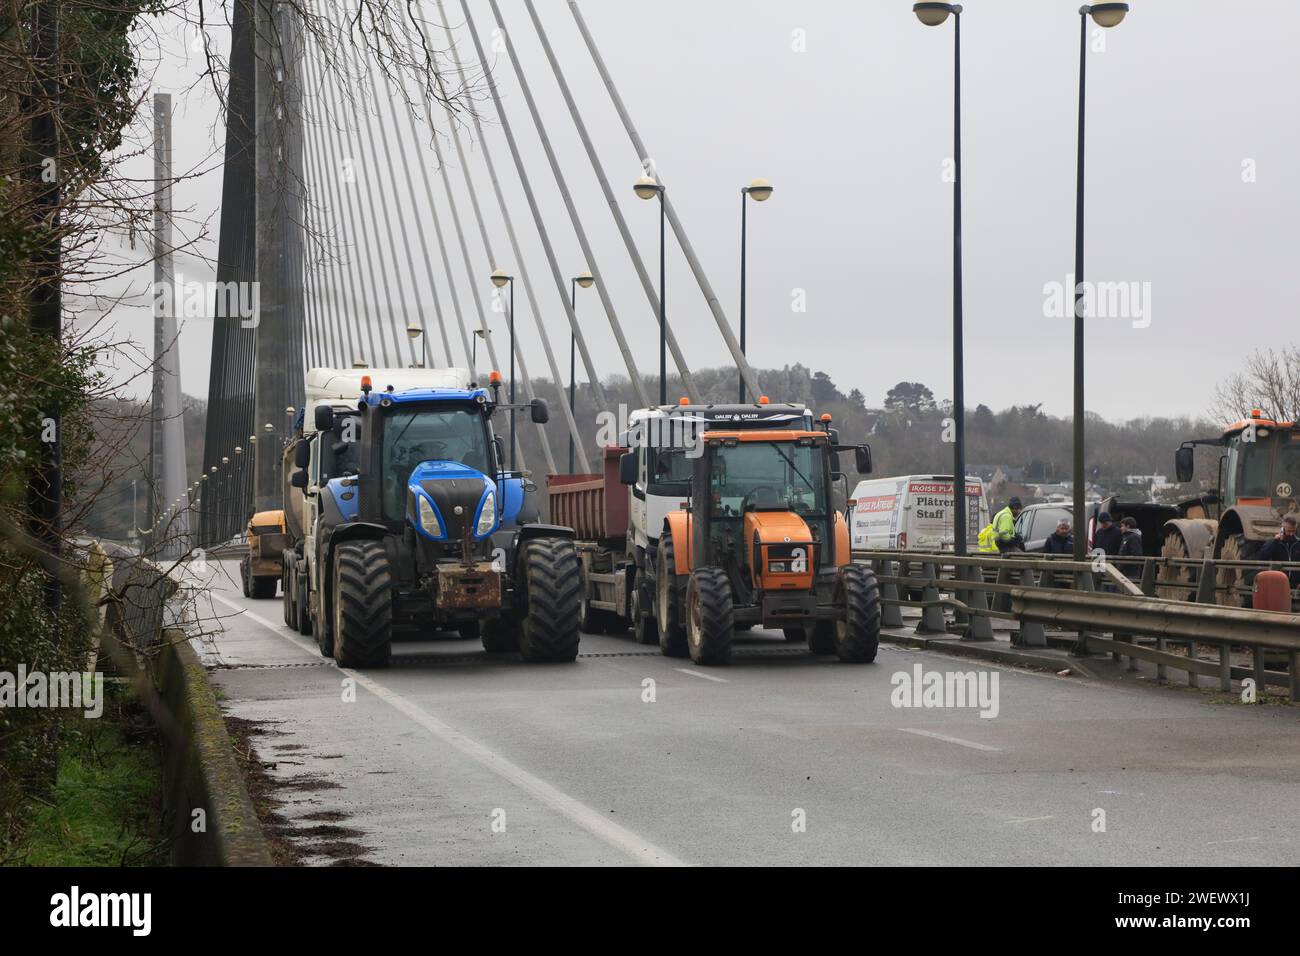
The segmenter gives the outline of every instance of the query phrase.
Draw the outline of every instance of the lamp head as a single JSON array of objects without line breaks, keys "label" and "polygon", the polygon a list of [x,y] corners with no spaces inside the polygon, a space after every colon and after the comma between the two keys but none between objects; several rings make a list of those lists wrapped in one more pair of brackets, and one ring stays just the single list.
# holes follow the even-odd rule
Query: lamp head
[{"label": "lamp head", "polygon": [[576,276],[575,279],[577,285],[583,288],[590,288],[594,283],[594,278],[589,271],[584,271]]},{"label": "lamp head", "polygon": [[634,191],[637,196],[642,199],[652,199],[661,192],[662,188],[653,177],[647,176],[640,177],[634,185]]},{"label": "lamp head", "polygon": [[766,201],[771,195],[773,191],[772,185],[765,179],[757,178],[744,190],[750,198],[758,202]]},{"label": "lamp head", "polygon": [[507,274],[501,269],[496,269],[491,275],[491,280],[494,285],[499,288],[506,286],[511,281],[513,277]]},{"label": "lamp head", "polygon": [[1110,28],[1116,26],[1123,21],[1129,9],[1129,4],[1121,2],[1110,2],[1095,4],[1082,8],[1081,13],[1089,14],[1097,25],[1104,28]]},{"label": "lamp head", "polygon": [[913,11],[919,21],[928,26],[938,26],[945,22],[950,14],[960,14],[961,9],[960,5],[941,2],[919,2],[913,4]]}]

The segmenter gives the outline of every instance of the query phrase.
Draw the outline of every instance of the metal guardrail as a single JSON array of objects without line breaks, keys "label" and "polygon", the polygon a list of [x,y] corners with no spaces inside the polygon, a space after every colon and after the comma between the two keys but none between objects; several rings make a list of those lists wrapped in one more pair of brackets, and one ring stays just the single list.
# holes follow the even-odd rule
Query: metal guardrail
[{"label": "metal guardrail", "polygon": [[[1252,678],[1260,690],[1267,684],[1288,686],[1292,700],[1300,702],[1300,614],[1256,610],[1215,604],[1217,574],[1203,573],[1195,602],[1156,596],[1158,567],[1190,564],[1212,573],[1222,567],[1300,569],[1300,565],[1240,561],[1206,562],[1166,558],[1127,559],[1124,563],[1145,565],[1138,583],[1122,573],[1116,560],[1076,562],[1069,558],[1018,553],[959,557],[947,552],[853,551],[853,559],[873,565],[882,589],[882,623],[887,627],[904,627],[902,608],[920,609],[917,634],[950,633],[944,609],[954,611],[956,629],[968,640],[991,640],[993,619],[1018,621],[1020,647],[1047,647],[1046,626],[1078,631],[1075,652],[1108,651],[1117,659],[1128,657],[1131,670],[1139,659],[1157,664],[1157,679],[1165,680],[1169,666],[1187,672],[1190,686],[1198,686],[1200,676],[1218,676],[1222,690],[1230,691],[1232,679]],[[1233,666],[1230,655],[1233,647],[1249,648],[1252,667]],[[1196,645],[1212,645],[1218,649],[1218,661],[1200,659]],[[1184,645],[1183,655],[1170,651],[1170,643]],[[1285,661],[1286,670],[1270,669],[1277,660]],[[1138,638],[1154,638],[1154,646],[1138,643]],[[908,596],[920,591],[919,601]]]}]

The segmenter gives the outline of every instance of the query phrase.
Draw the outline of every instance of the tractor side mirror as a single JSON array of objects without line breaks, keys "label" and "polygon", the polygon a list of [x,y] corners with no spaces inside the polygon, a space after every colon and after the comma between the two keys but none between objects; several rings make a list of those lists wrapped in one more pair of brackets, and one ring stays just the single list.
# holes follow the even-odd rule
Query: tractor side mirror
[{"label": "tractor side mirror", "polygon": [[549,420],[549,408],[545,400],[540,398],[534,398],[530,404],[531,421],[536,424],[546,424]]},{"label": "tractor side mirror", "polygon": [[308,476],[306,470],[297,470],[291,476],[290,480],[293,487],[305,490],[308,485]]},{"label": "tractor side mirror", "polygon": [[1180,447],[1175,454],[1175,466],[1176,478],[1181,483],[1192,482],[1194,475],[1194,449],[1191,445]]},{"label": "tractor side mirror", "polygon": [[332,430],[334,425],[334,415],[333,408],[328,405],[323,404],[316,406],[314,413],[314,423],[317,430],[323,432],[327,432]]},{"label": "tractor side mirror", "polygon": [[309,465],[310,459],[310,444],[305,440],[299,440],[295,447],[294,454],[294,462],[296,468],[303,469]]},{"label": "tractor side mirror", "polygon": [[621,455],[619,461],[619,480],[622,485],[635,485],[638,477],[638,453],[634,450]]},{"label": "tractor side mirror", "polygon": [[872,470],[872,460],[870,446],[863,444],[855,447],[855,462],[858,473],[863,475],[870,474]]}]

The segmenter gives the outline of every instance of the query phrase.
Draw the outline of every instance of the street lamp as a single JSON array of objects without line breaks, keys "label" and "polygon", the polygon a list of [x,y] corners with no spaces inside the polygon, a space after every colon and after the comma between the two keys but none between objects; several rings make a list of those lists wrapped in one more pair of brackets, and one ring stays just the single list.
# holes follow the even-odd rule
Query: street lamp
[{"label": "street lamp", "polygon": [[1076,196],[1074,346],[1073,475],[1074,561],[1085,561],[1087,545],[1087,524],[1085,487],[1084,392],[1084,354],[1085,340],[1083,310],[1084,189],[1085,89],[1087,49],[1087,19],[1090,14],[1099,27],[1109,28],[1120,24],[1129,9],[1128,3],[1102,3],[1080,6],[1080,42]]},{"label": "street lamp", "polygon": [[[739,337],[740,350],[743,356],[746,351],[746,250],[747,210],[746,197],[758,202],[766,201],[772,194],[773,188],[767,180],[759,178],[752,181],[750,185],[742,189],[741,267],[740,284]],[[746,391],[743,372],[739,372],[739,403],[745,403]]]},{"label": "street lamp", "polygon": [[498,288],[509,286],[509,311],[510,361],[509,402],[511,406],[509,418],[511,447],[510,466],[512,471],[515,471],[517,446],[516,435],[516,410],[512,407],[515,403],[515,338],[513,284],[513,277],[498,268],[490,276],[492,283]]},{"label": "street lamp", "polygon": [[[571,417],[575,411],[576,365],[576,336],[571,330],[570,371],[569,400]],[[585,271],[571,279],[571,308],[576,315],[576,289],[579,285],[584,288],[590,288],[594,283],[594,278],[589,271]],[[575,451],[573,434],[571,429],[569,440],[569,455],[568,470],[570,474],[574,474]]]},{"label": "street lamp", "polygon": [[[953,362],[953,394],[954,446],[953,491],[954,553],[961,557],[967,553],[968,523],[965,480],[966,472],[964,427],[965,419],[964,392],[964,357],[962,291],[961,198],[961,96],[960,73],[960,15],[963,8],[958,4],[925,2],[914,4],[913,10],[918,19],[927,26],[939,26],[952,14],[954,21],[954,170],[952,264],[953,315],[952,320]],[[964,569],[958,567],[958,576],[962,576]]]},{"label": "street lamp", "polygon": [[635,194],[644,201],[658,197],[660,206],[660,270],[659,293],[660,313],[659,317],[660,333],[660,375],[659,402],[661,406],[667,404],[666,359],[666,314],[665,291],[666,207],[666,189],[654,178],[647,175],[639,178],[633,187]]}]

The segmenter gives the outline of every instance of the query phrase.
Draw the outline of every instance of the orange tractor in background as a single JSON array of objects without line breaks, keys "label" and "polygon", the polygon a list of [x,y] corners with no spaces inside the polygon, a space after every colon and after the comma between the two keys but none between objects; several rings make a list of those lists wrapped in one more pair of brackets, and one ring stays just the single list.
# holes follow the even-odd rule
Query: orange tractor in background
[{"label": "orange tractor in background", "polygon": [[[1194,559],[1251,560],[1262,545],[1278,533],[1283,515],[1300,512],[1300,425],[1265,418],[1258,408],[1250,416],[1227,427],[1219,438],[1187,440],[1176,452],[1175,469],[1178,482],[1193,481],[1195,445],[1220,448],[1216,491],[1178,506],[1184,516],[1168,520],[1163,527],[1162,556]],[[1196,580],[1192,568],[1163,568],[1161,574],[1162,593],[1169,597],[1186,597],[1187,586]],[[1232,587],[1253,576],[1234,568],[1219,568],[1217,586]],[[1240,596],[1220,589],[1218,601],[1239,606]]]},{"label": "orange tractor in background", "polygon": [[285,513],[281,510],[269,510],[252,514],[246,527],[248,549],[240,562],[240,570],[242,590],[245,597],[264,599],[275,597],[283,571],[283,558],[288,538],[286,532]]},{"label": "orange tractor in background", "polygon": [[854,452],[859,473],[870,472],[870,450],[866,445],[837,446],[827,420],[826,430],[727,430],[725,426],[705,432],[693,468],[689,501],[667,515],[659,549],[659,606],[656,610],[662,650],[671,656],[688,653],[697,664],[720,664],[729,660],[736,628],[751,626],[783,629],[790,640],[806,638],[811,652],[837,655],[844,662],[871,662],[877,655],[881,618],[880,593],[872,570],[851,562],[849,537],[844,515],[834,507],[834,485],[845,480],[838,461],[841,452]]}]

